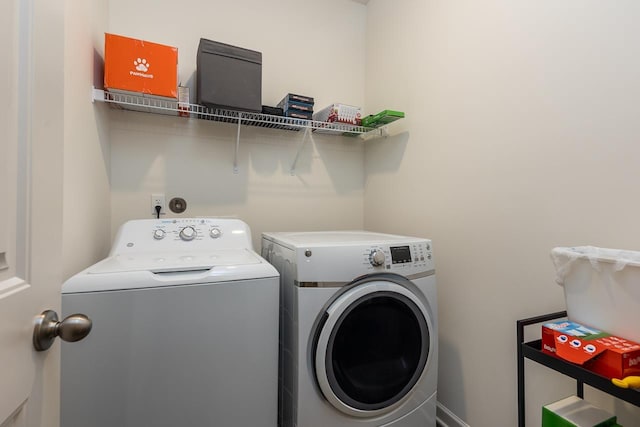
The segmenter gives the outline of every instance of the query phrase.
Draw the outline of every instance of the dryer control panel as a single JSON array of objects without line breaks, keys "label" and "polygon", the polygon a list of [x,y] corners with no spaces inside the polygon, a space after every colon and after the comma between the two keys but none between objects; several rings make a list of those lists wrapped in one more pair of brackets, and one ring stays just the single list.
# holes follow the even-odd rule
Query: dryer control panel
[{"label": "dryer control panel", "polygon": [[[391,272],[408,277],[419,275],[434,271],[434,262],[430,241],[418,241],[384,244],[369,244],[330,246],[324,245],[300,247],[288,253],[291,258],[290,262],[295,266],[295,271],[296,280],[303,282],[351,282],[354,278],[364,275],[379,272]],[[263,245],[268,247],[272,243],[263,239]]]},{"label": "dryer control panel", "polygon": [[386,234],[363,231],[333,231],[329,232],[277,232],[263,233],[262,246],[268,260],[270,253],[276,251],[292,265],[294,280],[305,282],[347,283],[358,277],[373,273],[391,272],[408,277],[428,275],[435,272],[435,267],[431,240],[422,238]]},{"label": "dryer control panel", "polygon": [[296,250],[295,253],[298,281],[309,282],[349,282],[355,278],[364,275],[379,272],[390,272],[409,277],[416,275],[422,275],[435,269],[430,240],[410,241],[375,244],[338,245],[334,246],[310,246]]},{"label": "dryer control panel", "polygon": [[374,268],[379,267],[380,270],[386,270],[393,271],[404,274],[409,270],[426,268],[430,262],[432,258],[431,246],[430,242],[417,242],[411,243],[392,245],[379,245],[368,247],[368,260],[370,265]]}]

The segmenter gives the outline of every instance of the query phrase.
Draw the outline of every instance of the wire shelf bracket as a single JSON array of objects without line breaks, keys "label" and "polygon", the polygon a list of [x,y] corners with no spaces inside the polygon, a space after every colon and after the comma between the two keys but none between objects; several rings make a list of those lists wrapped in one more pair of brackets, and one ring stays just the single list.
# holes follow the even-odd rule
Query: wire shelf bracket
[{"label": "wire shelf bracket", "polygon": [[305,146],[307,141],[311,139],[311,135],[310,128],[306,128],[302,138],[298,146],[295,157],[294,158],[290,169],[290,173],[293,177],[295,174],[296,166],[299,159],[299,157],[302,151]]}]

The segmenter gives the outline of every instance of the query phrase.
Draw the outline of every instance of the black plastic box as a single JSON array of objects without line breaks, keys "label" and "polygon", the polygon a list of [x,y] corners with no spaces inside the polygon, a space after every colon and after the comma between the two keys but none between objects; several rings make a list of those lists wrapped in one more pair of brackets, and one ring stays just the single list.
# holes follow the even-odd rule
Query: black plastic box
[{"label": "black plastic box", "polygon": [[196,86],[196,103],[210,107],[237,110],[261,112],[262,108],[261,92],[262,84],[262,53],[255,51],[205,39],[200,39],[197,55]]}]

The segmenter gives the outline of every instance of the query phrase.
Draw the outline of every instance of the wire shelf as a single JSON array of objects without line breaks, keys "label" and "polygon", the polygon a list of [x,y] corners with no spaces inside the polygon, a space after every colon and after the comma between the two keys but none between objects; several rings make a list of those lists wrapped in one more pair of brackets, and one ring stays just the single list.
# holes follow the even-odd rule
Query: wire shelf
[{"label": "wire shelf", "polygon": [[371,128],[340,123],[331,123],[258,113],[213,108],[209,108],[201,105],[184,103],[176,101],[141,95],[106,91],[98,89],[93,89],[93,101],[108,103],[126,110],[139,111],[151,113],[189,117],[202,120],[206,120],[294,131],[309,129],[315,132],[340,135],[360,136],[364,138],[386,136],[386,131],[385,127],[377,128]]}]

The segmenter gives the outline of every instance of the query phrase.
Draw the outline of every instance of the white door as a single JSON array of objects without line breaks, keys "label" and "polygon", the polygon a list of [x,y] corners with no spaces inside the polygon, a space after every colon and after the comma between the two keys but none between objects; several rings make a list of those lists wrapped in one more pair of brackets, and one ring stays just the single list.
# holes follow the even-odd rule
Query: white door
[{"label": "white door", "polygon": [[10,425],[24,422],[24,416],[19,414],[22,407],[28,400],[35,375],[35,367],[33,362],[30,330],[36,308],[32,297],[34,290],[27,282],[25,244],[26,240],[25,225],[18,222],[20,217],[24,218],[24,198],[19,203],[16,196],[24,194],[25,181],[20,182],[18,173],[25,170],[18,166],[19,117],[20,115],[18,103],[20,63],[19,55],[20,47],[19,25],[20,15],[19,4],[13,1],[2,1],[0,5],[0,85],[0,91],[4,99],[0,107],[0,198],[1,202],[0,215],[0,325],[0,378],[0,423],[14,416],[16,422],[6,422]]},{"label": "white door", "polygon": [[[45,55],[59,52],[63,21],[60,14],[53,13],[46,16],[51,11],[42,0],[1,0],[0,5],[0,427],[32,427],[57,426],[58,387],[57,378],[58,363],[56,353],[36,352],[32,346],[32,337],[35,317],[47,308],[58,309],[61,271],[57,266],[61,249],[61,234],[55,232],[49,235],[41,231],[48,225],[54,230],[61,228],[62,211],[53,202],[49,212],[41,210],[45,193],[54,200],[60,200],[62,195],[61,176],[62,158],[55,155],[43,160],[47,148],[61,149],[63,144],[63,124],[60,120],[61,106],[47,117],[38,108],[47,104],[50,93],[41,91],[44,82],[58,92],[62,90],[58,75],[62,73],[62,66],[56,61],[48,61]],[[34,33],[33,28],[48,19],[50,23]],[[43,73],[49,66],[53,74]],[[56,28],[56,34],[50,34],[52,28]],[[44,97],[46,102],[37,104]]]}]

